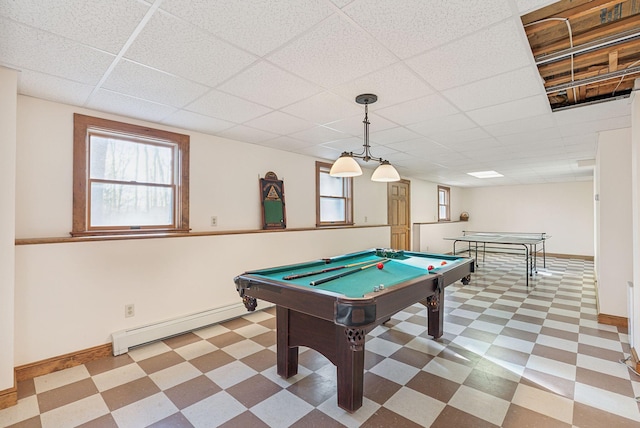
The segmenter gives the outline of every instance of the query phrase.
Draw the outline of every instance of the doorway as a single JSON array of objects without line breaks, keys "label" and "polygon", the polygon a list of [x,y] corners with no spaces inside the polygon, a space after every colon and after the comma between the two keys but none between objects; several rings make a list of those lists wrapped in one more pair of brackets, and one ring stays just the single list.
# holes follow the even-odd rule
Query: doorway
[{"label": "doorway", "polygon": [[410,250],[410,235],[411,229],[410,224],[410,181],[403,179],[397,182],[388,183],[388,222],[391,227],[391,248],[398,250]]}]

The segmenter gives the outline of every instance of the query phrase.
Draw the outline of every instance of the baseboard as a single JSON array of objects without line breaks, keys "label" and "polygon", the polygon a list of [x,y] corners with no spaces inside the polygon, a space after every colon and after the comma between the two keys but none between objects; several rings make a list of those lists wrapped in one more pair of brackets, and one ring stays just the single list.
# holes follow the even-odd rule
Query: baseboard
[{"label": "baseboard", "polygon": [[623,317],[611,315],[603,314],[598,314],[598,323],[608,325],[627,328],[628,326],[628,317]]},{"label": "baseboard", "polygon": [[0,409],[4,409],[16,405],[18,400],[17,387],[14,381],[14,387],[0,391]]},{"label": "baseboard", "polygon": [[112,346],[110,343],[63,355],[16,367],[15,372],[16,381],[18,382],[30,379],[64,369],[76,366],[105,357],[112,355]]},{"label": "baseboard", "polygon": [[635,364],[635,368],[636,372],[640,372],[640,361],[638,358],[638,356],[634,348],[631,348],[631,358],[634,364]]},{"label": "baseboard", "polygon": [[[546,253],[546,257],[550,257],[568,259],[576,259],[588,261],[594,261],[594,256],[582,255],[561,254],[555,253]],[[540,258],[542,253],[538,253],[538,258]]]}]

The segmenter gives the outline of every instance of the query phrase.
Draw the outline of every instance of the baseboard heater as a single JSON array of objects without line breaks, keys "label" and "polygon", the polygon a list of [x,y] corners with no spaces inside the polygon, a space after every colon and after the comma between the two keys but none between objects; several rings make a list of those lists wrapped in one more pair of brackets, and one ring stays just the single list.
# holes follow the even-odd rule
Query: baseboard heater
[{"label": "baseboard heater", "polygon": [[224,321],[247,314],[247,310],[243,303],[239,303],[223,307],[200,312],[177,318],[134,328],[119,331],[112,333],[112,339],[113,355],[115,356],[127,353],[131,347],[137,346],[184,333]]}]

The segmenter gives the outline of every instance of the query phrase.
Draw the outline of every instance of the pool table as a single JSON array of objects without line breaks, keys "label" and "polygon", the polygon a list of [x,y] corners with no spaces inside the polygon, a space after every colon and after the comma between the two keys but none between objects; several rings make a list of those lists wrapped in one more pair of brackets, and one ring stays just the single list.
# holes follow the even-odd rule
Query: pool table
[{"label": "pool table", "polygon": [[235,277],[236,288],[248,311],[256,310],[257,298],[274,303],[276,307],[277,349],[277,373],[286,379],[298,373],[298,346],[305,346],[319,351],[337,367],[337,400],[340,407],[351,413],[361,407],[363,398],[364,360],[365,335],[372,329],[390,319],[392,315],[417,302],[424,304],[427,308],[428,335],[438,338],[443,334],[444,288],[460,279],[467,284],[474,269],[473,258],[383,249],[373,249],[294,265],[250,271]]}]

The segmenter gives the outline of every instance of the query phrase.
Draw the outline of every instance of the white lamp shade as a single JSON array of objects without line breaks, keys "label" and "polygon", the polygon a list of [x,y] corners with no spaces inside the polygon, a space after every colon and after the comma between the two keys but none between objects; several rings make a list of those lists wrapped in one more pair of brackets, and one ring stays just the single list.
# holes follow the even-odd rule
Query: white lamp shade
[{"label": "white lamp shade", "polygon": [[371,178],[372,181],[379,182],[389,182],[400,181],[400,177],[399,174],[395,168],[387,162],[385,161],[375,170]]},{"label": "white lamp shade", "polygon": [[343,154],[342,156],[335,161],[330,170],[330,176],[337,177],[351,177],[358,176],[362,175],[362,171],[360,165],[356,162],[354,158],[348,155]]}]

